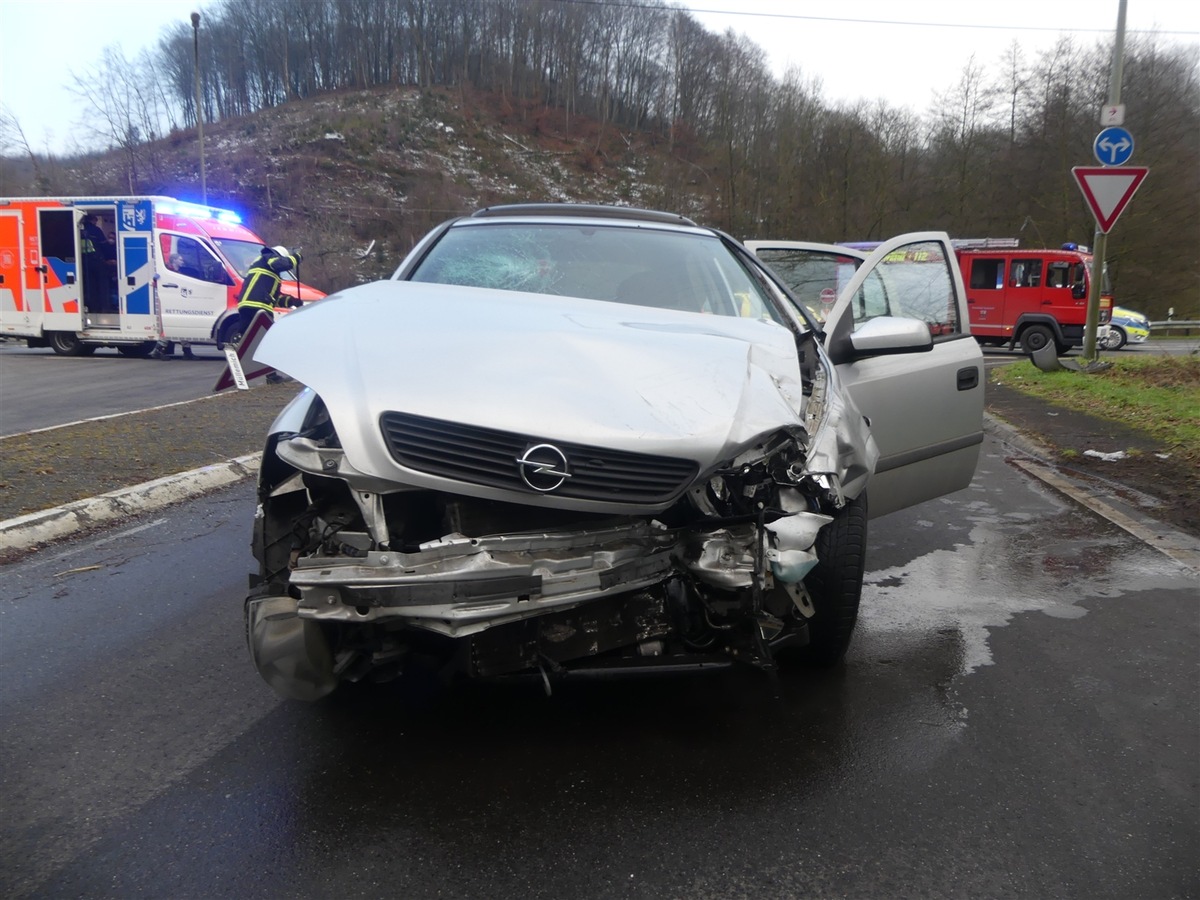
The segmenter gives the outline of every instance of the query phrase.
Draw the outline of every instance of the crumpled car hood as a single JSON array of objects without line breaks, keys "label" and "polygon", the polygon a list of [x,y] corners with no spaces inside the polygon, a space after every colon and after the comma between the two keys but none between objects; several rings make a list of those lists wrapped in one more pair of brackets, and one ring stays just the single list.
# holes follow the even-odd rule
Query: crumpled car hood
[{"label": "crumpled car hood", "polygon": [[387,450],[378,425],[382,413],[396,411],[553,440],[694,460],[702,472],[740,452],[757,437],[802,423],[805,402],[793,333],[773,322],[703,315],[581,299],[389,280],[347,290],[282,318],[268,332],[254,357],[306,384],[324,400],[351,466],[365,474],[409,484],[445,487],[395,464]]}]

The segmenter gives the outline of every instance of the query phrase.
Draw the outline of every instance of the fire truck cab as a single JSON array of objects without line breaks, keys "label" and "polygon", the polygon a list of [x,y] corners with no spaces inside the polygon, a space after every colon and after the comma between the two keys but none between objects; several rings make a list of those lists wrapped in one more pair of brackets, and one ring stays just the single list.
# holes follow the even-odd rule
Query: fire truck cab
[{"label": "fire truck cab", "polygon": [[[1017,239],[954,240],[954,244],[966,289],[972,334],[983,344],[1007,345],[1011,348],[1019,343],[1024,351],[1031,353],[1053,343],[1060,354],[1083,343],[1092,270],[1092,257],[1087,248],[1071,243],[1065,244],[1059,249],[1017,249]],[[1105,272],[1101,291],[1100,330],[1106,332],[1113,304],[1112,292]]]},{"label": "fire truck cab", "polygon": [[[233,341],[238,332],[237,297],[246,272],[266,244],[234,212],[158,196],[127,196],[123,197],[0,198],[0,335],[25,338],[30,346],[48,346],[61,355],[85,355],[100,346],[115,346],[124,356],[148,355],[157,339],[220,346]],[[287,273],[280,290],[296,305],[323,297],[323,293],[299,282],[295,273]]]}]

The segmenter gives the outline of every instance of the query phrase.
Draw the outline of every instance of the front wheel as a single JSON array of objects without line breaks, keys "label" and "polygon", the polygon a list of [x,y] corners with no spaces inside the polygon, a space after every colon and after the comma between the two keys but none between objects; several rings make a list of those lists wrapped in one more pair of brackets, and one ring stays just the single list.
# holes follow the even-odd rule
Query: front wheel
[{"label": "front wheel", "polygon": [[232,348],[236,348],[240,342],[242,334],[240,320],[237,316],[230,319],[220,328],[216,346],[219,351],[223,351],[227,347]]},{"label": "front wheel", "polygon": [[1021,334],[1020,343],[1026,353],[1031,355],[1056,342],[1052,329],[1045,325],[1035,324],[1027,327]]},{"label": "front wheel", "polygon": [[1110,326],[1108,336],[1105,342],[1104,349],[1111,350],[1118,350],[1124,347],[1128,341],[1127,335],[1123,329],[1118,326]]},{"label": "front wheel", "polygon": [[867,496],[863,494],[849,502],[818,533],[815,545],[818,561],[805,580],[815,612],[808,620],[809,645],[801,650],[800,657],[810,664],[827,667],[835,665],[842,660],[848,648],[856,624],[864,576],[867,527]]},{"label": "front wheel", "polygon": [[48,336],[49,343],[54,352],[59,355],[72,357],[86,355],[89,348],[72,332],[51,332]]}]

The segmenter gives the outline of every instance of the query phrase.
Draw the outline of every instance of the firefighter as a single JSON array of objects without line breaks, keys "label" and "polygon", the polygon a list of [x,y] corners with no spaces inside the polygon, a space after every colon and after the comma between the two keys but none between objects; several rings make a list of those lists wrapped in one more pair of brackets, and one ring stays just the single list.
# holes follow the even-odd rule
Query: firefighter
[{"label": "firefighter", "polygon": [[240,321],[240,332],[244,335],[253,318],[262,309],[273,318],[274,307],[286,305],[292,301],[280,293],[281,275],[287,271],[297,269],[300,261],[300,251],[290,252],[283,246],[273,247],[264,247],[259,257],[249,268],[238,299],[238,306]]}]

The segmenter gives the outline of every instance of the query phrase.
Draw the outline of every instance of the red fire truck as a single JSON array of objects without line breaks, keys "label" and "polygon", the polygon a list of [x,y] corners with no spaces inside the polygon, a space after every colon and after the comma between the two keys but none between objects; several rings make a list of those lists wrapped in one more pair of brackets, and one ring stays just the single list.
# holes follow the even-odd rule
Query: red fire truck
[{"label": "red fire truck", "polygon": [[[967,292],[971,332],[983,344],[1007,345],[1011,348],[1017,344],[1031,353],[1053,343],[1061,354],[1083,343],[1093,259],[1087,248],[1071,243],[1065,244],[1059,249],[1017,249],[1017,240],[989,238],[953,241]],[[1102,334],[1106,330],[1114,303],[1106,272],[1101,287],[1100,325]]]}]

